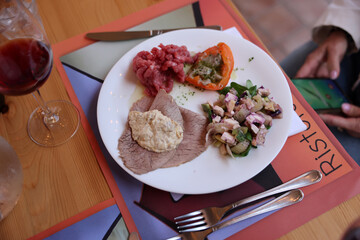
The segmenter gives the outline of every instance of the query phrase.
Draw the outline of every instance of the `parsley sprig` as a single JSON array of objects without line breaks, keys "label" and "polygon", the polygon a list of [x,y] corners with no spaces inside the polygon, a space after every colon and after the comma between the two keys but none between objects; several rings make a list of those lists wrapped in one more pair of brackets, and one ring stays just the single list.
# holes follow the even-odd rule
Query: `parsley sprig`
[{"label": "parsley sprig", "polygon": [[252,84],[251,80],[247,80],[246,82],[246,86],[241,85],[235,82],[231,82],[230,85],[221,90],[219,90],[219,93],[225,95],[230,91],[230,89],[234,88],[237,92],[238,93],[238,97],[242,96],[245,91],[247,91],[251,97],[257,94],[257,86]]}]

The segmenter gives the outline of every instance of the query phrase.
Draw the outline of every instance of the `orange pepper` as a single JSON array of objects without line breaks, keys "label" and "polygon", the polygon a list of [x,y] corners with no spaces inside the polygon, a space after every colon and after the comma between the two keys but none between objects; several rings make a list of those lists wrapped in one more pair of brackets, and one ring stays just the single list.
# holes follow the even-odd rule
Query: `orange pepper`
[{"label": "orange pepper", "polygon": [[234,61],[233,57],[232,52],[229,46],[222,42],[221,42],[214,46],[209,48],[200,54],[197,60],[194,65],[195,66],[206,57],[210,55],[215,55],[220,54],[222,61],[221,69],[220,70],[221,80],[215,82],[211,82],[206,84],[203,79],[199,75],[191,76],[188,74],[185,80],[190,83],[198,87],[209,90],[220,90],[224,88],[228,84],[234,65]]}]

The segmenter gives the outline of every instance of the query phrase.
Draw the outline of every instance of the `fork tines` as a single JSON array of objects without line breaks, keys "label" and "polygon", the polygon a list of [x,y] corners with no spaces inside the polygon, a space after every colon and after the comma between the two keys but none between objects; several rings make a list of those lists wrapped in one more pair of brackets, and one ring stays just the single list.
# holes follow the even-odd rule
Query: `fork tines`
[{"label": "fork tines", "polygon": [[[196,211],[180,216],[174,218],[176,225],[178,225],[177,227],[179,230],[187,228],[192,227],[200,226],[206,224],[205,219],[202,212],[200,211]],[[189,224],[186,224],[187,223]]]}]

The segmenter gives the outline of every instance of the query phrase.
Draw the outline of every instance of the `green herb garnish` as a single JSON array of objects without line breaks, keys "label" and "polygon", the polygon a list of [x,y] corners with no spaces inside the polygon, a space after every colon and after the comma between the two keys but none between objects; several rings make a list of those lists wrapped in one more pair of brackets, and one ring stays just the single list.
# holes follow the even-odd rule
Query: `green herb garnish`
[{"label": "green herb garnish", "polygon": [[232,87],[230,86],[228,86],[222,89],[223,90],[218,90],[218,93],[224,95],[225,95],[229,92]]},{"label": "green herb garnish", "polygon": [[247,156],[250,151],[250,150],[252,147],[252,146],[250,143],[249,145],[245,151],[239,154],[232,153],[234,157],[243,157]]},{"label": "green herb garnish", "polygon": [[253,138],[250,132],[248,132],[245,134],[245,138],[251,142],[253,139]]},{"label": "green herb garnish", "polygon": [[253,96],[257,94],[257,86],[252,84],[251,80],[247,80],[246,82],[246,86],[241,85],[235,82],[231,82],[230,85],[231,86],[228,86],[223,89],[218,91],[221,94],[225,95],[229,92],[231,88],[234,88],[237,92],[239,98],[246,90],[251,95],[249,96]]},{"label": "green herb garnish", "polygon": [[239,128],[232,130],[232,135],[234,135],[236,139],[240,142],[244,141],[246,140],[246,136],[240,128]]},{"label": "green herb garnish", "polygon": [[208,114],[208,118],[209,122],[212,122],[212,115],[213,113],[211,107],[208,103],[204,104],[201,104],[203,111]]}]

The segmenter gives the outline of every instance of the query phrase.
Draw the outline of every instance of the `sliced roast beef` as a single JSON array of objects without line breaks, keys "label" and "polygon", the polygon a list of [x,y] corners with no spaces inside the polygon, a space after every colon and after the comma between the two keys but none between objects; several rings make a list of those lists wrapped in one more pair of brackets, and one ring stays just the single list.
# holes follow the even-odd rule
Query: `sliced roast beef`
[{"label": "sliced roast beef", "polygon": [[183,136],[184,136],[182,141],[176,149],[175,154],[170,160],[161,167],[163,168],[174,167],[195,159],[199,155],[206,150],[207,145],[206,144],[206,132],[207,118],[204,116],[193,112],[187,109],[179,107],[183,118],[184,124],[184,131]]},{"label": "sliced roast beef", "polygon": [[131,136],[131,130],[128,124],[119,140],[118,146],[119,152],[125,166],[135,173],[138,174],[143,174],[162,167],[174,167],[189,161],[195,158],[203,152],[206,148],[205,138],[206,132],[207,118],[204,116],[183,108],[179,108],[171,96],[166,93],[165,90],[160,90],[154,100],[150,97],[146,96],[134,103],[130,111],[139,111],[144,112],[150,110],[156,109],[162,112],[162,114],[168,117],[182,125],[184,130],[184,136],[183,140],[176,149],[167,152],[159,153],[149,151],[141,147]]},{"label": "sliced roast beef", "polygon": [[[168,160],[174,156],[175,150],[170,151],[166,152],[160,153],[153,152],[143,148],[133,139],[131,133],[131,129],[127,122],[127,126],[119,140],[118,145],[119,152],[125,166],[137,174],[142,174],[156,169],[160,167],[165,164]],[[162,109],[157,109],[165,115],[172,119],[177,117],[177,119],[182,118],[176,102],[169,101],[169,97],[164,90],[161,90],[155,99],[150,97],[146,96],[134,103],[130,111],[138,111],[143,112],[147,111],[151,108],[154,103]],[[167,102],[166,107],[161,105],[160,102]],[[178,113],[174,110],[171,110],[171,108],[177,109]],[[174,116],[168,115],[170,114],[174,114]],[[170,100],[172,100],[171,95]]]},{"label": "sliced roast beef", "polygon": [[137,174],[143,174],[154,170],[159,168],[165,164],[168,160],[174,156],[175,150],[167,152],[159,153],[149,151],[143,148],[134,141],[131,135],[131,130],[129,126],[127,127],[122,135],[119,140],[118,147],[120,155],[123,161],[125,166],[132,171]]},{"label": "sliced roast beef", "polygon": [[183,127],[183,119],[182,115],[178,106],[172,97],[168,94],[167,94],[165,90],[161,89],[160,89],[149,109],[146,110],[146,111],[155,109],[161,111],[162,114],[170,118],[178,123]]},{"label": "sliced roast beef", "polygon": [[143,112],[148,111],[148,110],[151,106],[154,101],[154,99],[153,97],[145,96],[139,100],[134,103],[130,109],[130,111],[136,111]]}]

